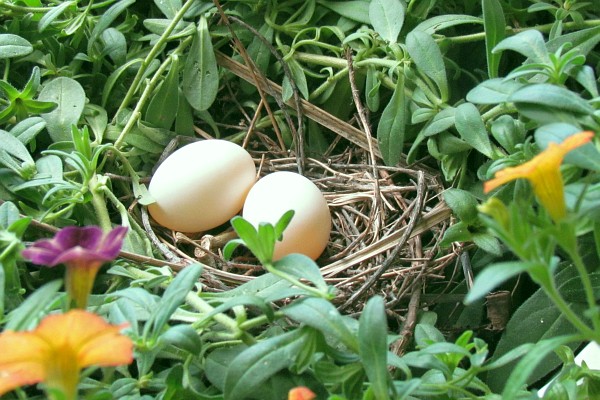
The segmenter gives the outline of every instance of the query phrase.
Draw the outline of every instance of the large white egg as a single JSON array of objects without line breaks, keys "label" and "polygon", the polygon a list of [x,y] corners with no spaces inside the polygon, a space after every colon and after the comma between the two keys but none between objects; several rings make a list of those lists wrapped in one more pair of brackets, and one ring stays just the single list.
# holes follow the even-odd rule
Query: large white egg
[{"label": "large white egg", "polygon": [[203,140],[185,146],[172,153],[156,170],[149,185],[149,193],[157,201],[149,205],[148,209],[152,217],[163,226],[180,232],[199,232],[214,228],[226,222],[241,210],[248,192],[256,180],[256,171],[254,163],[249,153],[237,144],[224,140]]},{"label": "large white egg", "polygon": [[276,243],[273,260],[277,260],[288,254],[295,253],[304,254],[313,259],[318,258],[328,244],[331,231],[331,215],[326,201],[323,195],[316,185],[304,176],[291,172],[276,172],[265,176],[256,183],[249,192],[244,204],[242,216],[256,227],[262,222],[275,224],[284,213],[289,210],[294,210],[295,213],[290,223],[284,232],[282,241]]}]

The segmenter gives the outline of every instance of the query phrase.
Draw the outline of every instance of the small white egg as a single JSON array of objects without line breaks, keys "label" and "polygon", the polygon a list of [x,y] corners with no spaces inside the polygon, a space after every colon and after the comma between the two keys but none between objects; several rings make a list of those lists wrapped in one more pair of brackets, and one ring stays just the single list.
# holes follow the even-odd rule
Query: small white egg
[{"label": "small white egg", "polygon": [[273,260],[275,261],[290,253],[301,253],[313,259],[318,258],[328,244],[331,231],[331,215],[326,201],[323,195],[316,185],[304,176],[291,172],[276,172],[265,176],[256,183],[249,192],[243,208],[242,216],[256,227],[262,222],[275,224],[284,213],[289,210],[294,210],[295,213],[290,223],[284,232],[282,240],[276,243]]},{"label": "small white egg", "polygon": [[197,232],[209,230],[226,222],[241,210],[248,192],[256,180],[256,170],[251,155],[240,146],[225,140],[203,140],[184,146],[173,153],[158,167],[151,180],[148,190],[156,202],[149,205],[148,210],[155,221],[167,228],[182,232]]}]

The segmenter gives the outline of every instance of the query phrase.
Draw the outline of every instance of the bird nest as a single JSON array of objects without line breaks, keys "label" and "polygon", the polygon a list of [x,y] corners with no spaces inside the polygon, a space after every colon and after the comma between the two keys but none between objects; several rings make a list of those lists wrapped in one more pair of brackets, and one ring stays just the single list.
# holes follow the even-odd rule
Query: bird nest
[{"label": "bird nest", "polygon": [[[275,99],[286,116],[286,124],[293,130],[292,115],[297,118],[297,130],[291,133],[295,140],[296,149],[292,153],[285,148],[282,138],[274,140],[253,128],[254,119],[240,130],[245,130],[244,145],[253,157],[261,176],[278,171],[298,171],[317,185],[325,196],[331,212],[333,228],[327,248],[317,262],[326,281],[337,288],[336,302],[340,302],[339,307],[354,311],[362,310],[360,298],[376,294],[383,295],[389,308],[404,300],[412,299],[421,292],[424,283],[443,276],[444,268],[458,258],[453,249],[440,249],[439,244],[452,214],[440,197],[443,188],[436,173],[422,166],[406,167],[381,166],[381,154],[370,133],[336,117],[297,96],[285,103],[281,98],[282,87],[263,76],[259,77],[246,66],[221,53],[217,53],[217,60],[220,66]],[[226,290],[248,281],[264,272],[248,252],[227,261],[222,258],[222,247],[236,236],[230,225],[226,225],[198,237],[163,231],[158,244],[167,258],[178,261],[173,265],[181,265],[181,259],[201,262],[206,265],[203,277],[206,290]],[[300,130],[304,117],[314,121],[334,135],[333,143],[325,154],[317,158],[304,156],[303,134]],[[197,133],[209,140],[210,135],[198,128]],[[233,95],[228,101],[236,103]]]},{"label": "bird nest", "polygon": [[[442,269],[455,258],[455,253],[442,254],[438,244],[449,220],[450,212],[440,199],[442,188],[436,177],[418,169],[371,165],[367,151],[346,145],[344,152],[324,159],[305,158],[302,167],[302,174],[318,186],[326,199],[332,215],[332,231],[328,245],[317,262],[326,281],[337,288],[337,301],[356,310],[362,308],[357,300],[363,295],[381,294],[392,304],[408,298],[415,282],[424,282],[426,278],[441,278]],[[263,270],[249,252],[242,252],[231,260],[223,260],[222,247],[236,235],[229,223],[212,231],[196,236],[154,228],[165,254],[172,258],[202,262],[205,266],[204,282],[207,290],[225,290],[248,281],[261,274]],[[278,171],[299,171],[298,159],[267,151],[250,150],[261,176]]]}]

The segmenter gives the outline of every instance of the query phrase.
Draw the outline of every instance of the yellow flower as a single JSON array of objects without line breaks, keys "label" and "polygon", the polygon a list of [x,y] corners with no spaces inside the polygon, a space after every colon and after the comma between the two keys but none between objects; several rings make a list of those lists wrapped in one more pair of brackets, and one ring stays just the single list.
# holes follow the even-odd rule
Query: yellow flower
[{"label": "yellow flower", "polygon": [[585,131],[567,137],[561,144],[550,143],[546,149],[529,161],[519,166],[506,168],[496,173],[494,178],[484,183],[484,194],[508,182],[521,178],[527,179],[532,185],[535,194],[539,201],[555,221],[559,221],[565,217],[566,211],[564,196],[564,186],[560,170],[560,166],[565,156],[568,152],[589,142],[594,137],[594,133],[590,131]]},{"label": "yellow flower", "polygon": [[77,388],[81,369],[92,365],[108,367],[128,364],[133,361],[133,345],[132,340],[118,332],[125,326],[110,325],[97,315],[81,310],[76,309],[63,314],[50,315],[43,319],[37,328],[32,331],[20,332],[6,331],[0,334],[0,396],[20,386],[44,382],[49,398],[53,398],[49,392],[59,390],[67,400],[75,400],[77,396]]}]

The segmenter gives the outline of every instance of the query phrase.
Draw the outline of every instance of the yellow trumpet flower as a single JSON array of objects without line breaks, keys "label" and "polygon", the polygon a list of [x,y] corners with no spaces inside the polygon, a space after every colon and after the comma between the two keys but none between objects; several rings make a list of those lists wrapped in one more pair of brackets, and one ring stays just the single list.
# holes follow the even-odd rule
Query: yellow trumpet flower
[{"label": "yellow trumpet flower", "polygon": [[508,182],[521,178],[527,179],[531,184],[537,199],[555,221],[561,221],[566,215],[566,207],[564,197],[564,185],[560,171],[560,166],[566,154],[570,151],[591,141],[595,134],[590,131],[583,131],[570,136],[560,143],[550,143],[546,149],[529,161],[516,167],[509,167],[497,172],[494,178],[484,183],[484,194]]}]

